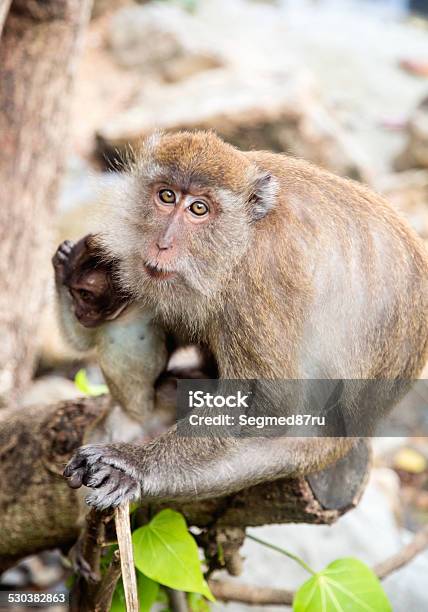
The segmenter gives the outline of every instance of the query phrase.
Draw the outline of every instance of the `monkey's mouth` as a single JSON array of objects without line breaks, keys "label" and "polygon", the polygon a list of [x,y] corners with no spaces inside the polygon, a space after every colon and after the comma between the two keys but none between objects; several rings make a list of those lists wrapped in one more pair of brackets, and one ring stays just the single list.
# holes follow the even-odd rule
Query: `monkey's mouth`
[{"label": "monkey's mouth", "polygon": [[147,262],[144,264],[144,268],[147,274],[152,278],[158,280],[167,280],[172,278],[175,276],[175,272],[168,271],[164,270],[158,266]]}]

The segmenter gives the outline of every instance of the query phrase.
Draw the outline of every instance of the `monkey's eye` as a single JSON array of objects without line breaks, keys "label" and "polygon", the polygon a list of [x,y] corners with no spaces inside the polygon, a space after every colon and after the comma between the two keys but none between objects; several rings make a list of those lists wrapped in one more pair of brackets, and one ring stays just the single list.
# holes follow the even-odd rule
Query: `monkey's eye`
[{"label": "monkey's eye", "polygon": [[200,201],[194,201],[188,208],[194,215],[200,217],[205,215],[209,212],[209,208],[208,207],[204,202]]},{"label": "monkey's eye", "polygon": [[85,301],[89,301],[93,298],[92,293],[84,289],[79,289],[78,292],[80,298]]},{"label": "monkey's eye", "polygon": [[176,197],[175,192],[169,189],[161,189],[158,193],[159,199],[164,203],[170,205],[175,204],[176,200]]}]

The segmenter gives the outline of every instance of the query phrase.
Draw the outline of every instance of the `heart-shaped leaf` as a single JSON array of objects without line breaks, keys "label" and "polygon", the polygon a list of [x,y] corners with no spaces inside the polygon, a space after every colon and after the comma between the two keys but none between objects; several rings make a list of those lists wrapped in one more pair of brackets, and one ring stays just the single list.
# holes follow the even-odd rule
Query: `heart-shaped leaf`
[{"label": "heart-shaped leaf", "polygon": [[332,562],[322,571],[316,574],[301,586],[294,597],[293,606],[293,612],[391,612],[392,608],[382,587],[377,577],[367,565],[355,558],[344,558]]},{"label": "heart-shaped leaf", "polygon": [[184,518],[181,514],[166,508],[160,512],[146,525],[133,532],[133,538],[135,566],[144,574],[153,580],[174,589],[190,592],[200,593],[212,601],[215,601],[203,576],[196,542],[189,532]]}]

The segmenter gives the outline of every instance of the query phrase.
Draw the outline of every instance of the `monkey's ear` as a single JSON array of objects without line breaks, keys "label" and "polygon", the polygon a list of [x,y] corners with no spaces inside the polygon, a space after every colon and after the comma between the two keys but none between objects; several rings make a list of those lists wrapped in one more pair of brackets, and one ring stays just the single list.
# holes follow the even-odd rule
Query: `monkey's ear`
[{"label": "monkey's ear", "polygon": [[250,210],[253,220],[256,221],[265,217],[275,206],[278,189],[278,181],[273,175],[268,172],[261,172],[255,180],[251,194],[248,201],[250,206]]}]

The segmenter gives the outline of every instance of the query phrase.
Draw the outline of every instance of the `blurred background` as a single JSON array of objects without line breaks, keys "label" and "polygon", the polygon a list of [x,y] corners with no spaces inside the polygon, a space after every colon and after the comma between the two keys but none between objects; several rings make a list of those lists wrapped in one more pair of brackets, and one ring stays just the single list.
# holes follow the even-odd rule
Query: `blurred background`
[{"label": "blurred background", "polygon": [[[119,160],[128,146],[137,147],[139,139],[154,129],[213,128],[227,140],[242,148],[269,149],[302,157],[341,175],[364,182],[386,195],[392,204],[406,216],[425,241],[428,236],[428,1],[370,0],[194,0],[142,2],[127,0],[96,0],[75,83],[66,174],[61,187],[59,208],[55,218],[56,244],[67,238],[79,238],[95,228],[100,206],[114,203],[114,187],[121,183]],[[353,555],[373,565],[401,547],[428,518],[428,441],[416,432],[410,437],[380,438],[375,444],[375,468],[360,506],[333,526],[268,526],[253,531],[297,553],[316,569],[336,558]],[[52,301],[46,309],[39,357],[38,376],[24,401],[29,404],[79,396],[71,379],[82,364],[60,341]],[[306,578],[298,566],[252,542],[246,542],[243,582],[292,589]],[[425,583],[428,572],[428,553],[424,553],[383,583],[395,610],[428,610],[428,596]],[[2,585],[38,584],[42,589],[61,580],[61,566],[47,555],[30,558],[3,576]],[[86,362],[90,376],[97,378],[96,365]],[[234,603],[227,606],[235,611],[246,606]]]}]

